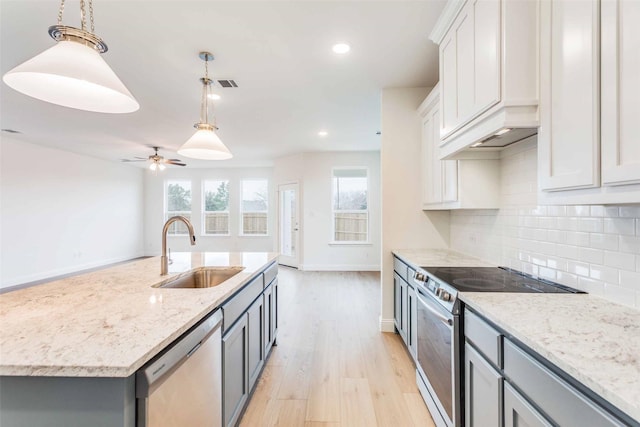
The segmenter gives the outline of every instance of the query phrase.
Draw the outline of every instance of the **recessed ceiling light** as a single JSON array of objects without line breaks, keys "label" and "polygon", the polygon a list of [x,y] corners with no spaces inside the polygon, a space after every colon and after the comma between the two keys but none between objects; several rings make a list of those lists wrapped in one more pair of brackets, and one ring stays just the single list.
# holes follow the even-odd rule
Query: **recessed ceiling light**
[{"label": "recessed ceiling light", "polygon": [[319,136],[324,137],[328,135],[328,132],[323,130],[324,131],[319,131],[318,134]]},{"label": "recessed ceiling light", "polygon": [[350,51],[350,47],[348,44],[344,43],[338,43],[334,45],[333,45],[332,49],[335,53],[340,54],[345,54]]},{"label": "recessed ceiling light", "polygon": [[214,93],[210,93],[208,96],[209,99],[214,100],[220,100],[221,98],[222,97],[218,94]]}]

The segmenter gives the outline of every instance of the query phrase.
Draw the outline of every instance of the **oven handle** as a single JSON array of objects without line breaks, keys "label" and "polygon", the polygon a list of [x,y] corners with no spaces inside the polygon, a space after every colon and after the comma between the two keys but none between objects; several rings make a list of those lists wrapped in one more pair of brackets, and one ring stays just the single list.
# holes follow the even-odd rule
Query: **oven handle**
[{"label": "oven handle", "polygon": [[444,316],[435,309],[433,307],[431,302],[424,298],[422,293],[418,292],[417,295],[418,295],[418,299],[423,303],[424,307],[438,319],[444,323],[445,323],[450,326],[453,326],[453,320],[445,316]]}]

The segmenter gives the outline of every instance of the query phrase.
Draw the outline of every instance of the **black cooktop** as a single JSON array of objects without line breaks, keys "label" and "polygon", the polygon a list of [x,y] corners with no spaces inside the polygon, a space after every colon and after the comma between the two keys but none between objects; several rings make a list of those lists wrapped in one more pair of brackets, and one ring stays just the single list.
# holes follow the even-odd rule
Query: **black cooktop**
[{"label": "black cooktop", "polygon": [[501,292],[524,293],[582,293],[581,291],[565,286],[531,277],[519,272],[500,267],[424,267],[426,271],[441,281],[455,288],[460,292]]}]

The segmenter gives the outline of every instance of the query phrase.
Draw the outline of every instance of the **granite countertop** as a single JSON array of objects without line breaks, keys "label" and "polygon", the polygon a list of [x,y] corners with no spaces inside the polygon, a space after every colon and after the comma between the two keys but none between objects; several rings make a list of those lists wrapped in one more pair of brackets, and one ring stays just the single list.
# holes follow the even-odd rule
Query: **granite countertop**
[{"label": "granite countertop", "polygon": [[[123,377],[127,377],[218,306],[238,289],[277,258],[277,253],[173,253],[168,276],[160,276],[160,257],[144,259],[0,295],[0,375],[8,376]],[[164,283],[199,267],[224,267],[241,266],[245,269],[217,287],[196,289],[165,289],[151,287],[156,284]]]},{"label": "granite countertop", "polygon": [[391,252],[404,261],[416,267],[495,267],[496,265],[478,259],[455,251],[444,249],[396,249]]},{"label": "granite countertop", "polygon": [[640,421],[640,311],[620,305],[586,294],[524,294],[502,293],[472,293],[466,292],[459,295],[465,303],[606,400],[635,419]]}]

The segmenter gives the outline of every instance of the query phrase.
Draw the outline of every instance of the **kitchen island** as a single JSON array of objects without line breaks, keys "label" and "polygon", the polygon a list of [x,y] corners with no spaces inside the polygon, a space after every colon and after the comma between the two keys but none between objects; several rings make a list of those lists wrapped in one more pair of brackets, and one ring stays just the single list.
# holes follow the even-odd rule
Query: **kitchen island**
[{"label": "kitchen island", "polygon": [[[56,407],[42,407],[41,401],[53,405],[60,404],[68,411],[81,410],[97,413],[104,423],[98,425],[135,425],[135,404],[133,397],[136,371],[259,275],[277,259],[277,253],[173,253],[168,275],[160,276],[160,257],[144,259],[0,295],[0,399],[0,425],[13,412],[32,408],[42,416],[55,412]],[[205,267],[241,267],[242,271],[215,287],[192,289],[171,289],[158,286]],[[31,401],[24,401],[21,408],[14,407],[15,401],[9,402],[12,394],[26,393],[31,387],[34,391]],[[55,396],[55,390],[77,390],[70,395]],[[52,420],[49,425],[58,425]]]}]

